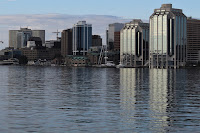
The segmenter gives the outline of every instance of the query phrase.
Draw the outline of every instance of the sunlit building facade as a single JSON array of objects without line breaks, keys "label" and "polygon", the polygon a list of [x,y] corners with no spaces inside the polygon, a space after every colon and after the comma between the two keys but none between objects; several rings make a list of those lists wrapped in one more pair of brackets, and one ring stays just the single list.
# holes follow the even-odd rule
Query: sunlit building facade
[{"label": "sunlit building facade", "polygon": [[159,9],[155,9],[153,14],[150,17],[150,48],[149,67],[152,68],[178,68],[181,66],[185,66],[186,62],[186,55],[187,51],[186,47],[187,41],[187,18],[183,13],[181,9],[176,9],[172,8],[172,4],[163,4],[161,8]]},{"label": "sunlit building facade", "polygon": [[129,23],[126,23],[124,27],[121,31],[120,36],[120,63],[126,66],[135,67],[146,66],[144,65],[148,62],[149,56],[149,25],[148,23],[144,23],[139,19],[135,19]]}]

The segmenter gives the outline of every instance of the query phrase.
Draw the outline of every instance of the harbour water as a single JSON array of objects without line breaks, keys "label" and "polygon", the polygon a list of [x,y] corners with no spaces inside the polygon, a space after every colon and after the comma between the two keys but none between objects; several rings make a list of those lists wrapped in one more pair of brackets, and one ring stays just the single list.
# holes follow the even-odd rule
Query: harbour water
[{"label": "harbour water", "polygon": [[153,133],[178,132],[182,133],[187,132],[200,132],[200,69],[180,69],[176,70],[172,69],[167,70],[165,69],[140,69],[128,68],[124,69],[102,68],[78,68],[56,67],[7,66],[0,66],[0,132],[13,133],[33,132],[50,133],[79,132],[109,132],[113,133],[118,132],[137,133],[146,132]]}]

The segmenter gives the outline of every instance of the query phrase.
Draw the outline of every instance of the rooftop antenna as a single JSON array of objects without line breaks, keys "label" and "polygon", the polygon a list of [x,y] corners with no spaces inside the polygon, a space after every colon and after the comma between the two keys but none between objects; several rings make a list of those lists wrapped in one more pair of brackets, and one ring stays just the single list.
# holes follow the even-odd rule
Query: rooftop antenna
[{"label": "rooftop antenna", "polygon": [[57,30],[56,32],[51,32],[54,33],[57,35],[57,39],[58,41],[58,37],[59,33],[62,33]]}]

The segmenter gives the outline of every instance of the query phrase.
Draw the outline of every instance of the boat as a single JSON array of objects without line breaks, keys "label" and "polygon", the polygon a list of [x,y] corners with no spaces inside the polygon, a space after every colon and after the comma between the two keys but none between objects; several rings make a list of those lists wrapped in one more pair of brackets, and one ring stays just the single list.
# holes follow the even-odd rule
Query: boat
[{"label": "boat", "polygon": [[11,59],[0,61],[0,65],[18,65],[19,64],[19,60],[15,58],[11,58]]},{"label": "boat", "polygon": [[101,64],[100,67],[111,68],[115,68],[117,66],[112,62],[114,61],[107,61],[106,64]]},{"label": "boat", "polygon": [[117,68],[125,68],[125,65],[124,65],[120,63],[120,64],[115,67]]}]

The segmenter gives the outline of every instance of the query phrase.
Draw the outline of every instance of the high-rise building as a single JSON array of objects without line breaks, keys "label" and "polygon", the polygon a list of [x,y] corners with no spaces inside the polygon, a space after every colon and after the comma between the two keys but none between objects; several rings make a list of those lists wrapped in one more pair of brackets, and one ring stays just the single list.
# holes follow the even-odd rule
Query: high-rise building
[{"label": "high-rise building", "polygon": [[27,45],[27,41],[28,41],[30,37],[40,37],[42,41],[42,43],[45,43],[45,30],[33,30],[26,28],[20,28],[20,30],[9,30],[9,47],[13,47],[14,49],[26,47]]},{"label": "high-rise building", "polygon": [[187,34],[187,19],[185,15],[183,13],[181,9],[178,9],[172,8],[172,4],[163,4],[161,8],[157,9],[155,9],[153,14],[150,17],[150,53],[149,64],[150,68],[166,68],[170,67],[174,68],[178,68],[181,66],[185,66],[186,62],[186,54]]},{"label": "high-rise building", "polygon": [[66,29],[68,30],[64,30],[62,31],[61,40],[61,54],[64,58],[65,57],[68,55],[72,55],[72,29]]},{"label": "high-rise building", "polygon": [[46,43],[45,42],[45,30],[32,30],[32,37],[40,37],[42,41],[42,44]]},{"label": "high-rise building", "polygon": [[17,46],[18,48],[22,48],[27,46],[27,41],[28,41],[31,36],[32,38],[32,31],[29,29],[24,29],[21,31],[17,32]]},{"label": "high-rise building", "polygon": [[149,55],[149,25],[148,23],[144,23],[139,19],[135,19],[129,23],[126,23],[124,27],[121,31],[120,36],[120,61],[123,65],[132,67],[136,67],[143,66],[147,63]]},{"label": "high-rise building", "polygon": [[124,24],[122,23],[112,23],[114,24],[109,24],[108,30],[106,31],[107,39],[107,45],[109,49],[109,50],[113,50],[114,48],[114,40],[115,42],[114,38],[115,40],[114,35],[115,32],[120,32],[120,31],[124,26]]},{"label": "high-rise building", "polygon": [[73,35],[72,33],[73,37],[73,55],[86,55],[88,51],[88,50],[92,45],[92,25],[90,24],[86,24],[86,21],[79,21],[78,23],[73,26]]},{"label": "high-rise building", "polygon": [[192,19],[191,17],[187,19],[187,42],[188,40],[187,47],[187,62],[190,64],[194,65],[199,64],[200,60],[200,20],[196,19]]},{"label": "high-rise building", "polygon": [[118,32],[114,32],[114,50],[116,51],[120,51],[120,31],[116,31]]},{"label": "high-rise building", "polygon": [[102,40],[101,36],[97,35],[92,35],[92,46],[102,46]]}]

